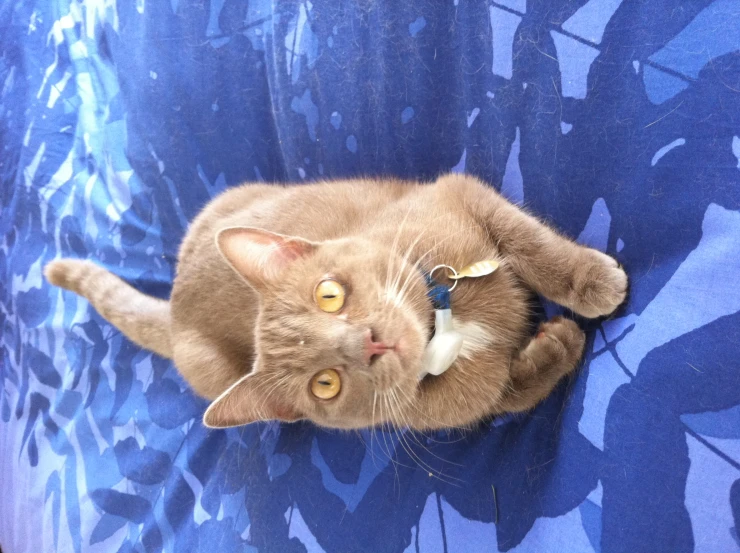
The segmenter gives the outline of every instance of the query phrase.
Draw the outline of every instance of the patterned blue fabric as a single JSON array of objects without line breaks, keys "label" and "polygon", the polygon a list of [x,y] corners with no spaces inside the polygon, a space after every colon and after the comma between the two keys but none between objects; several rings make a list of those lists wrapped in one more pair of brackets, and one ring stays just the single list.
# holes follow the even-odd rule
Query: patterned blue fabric
[{"label": "patterned blue fabric", "polygon": [[[740,547],[740,0],[376,0],[211,0],[0,0],[0,249],[2,348],[0,407],[0,545],[6,553],[59,551],[462,552],[732,552]],[[428,435],[328,432],[306,424],[259,424],[228,431],[206,430],[199,421],[206,403],[194,397],[170,363],[133,346],[78,298],[42,282],[42,264],[58,256],[91,257],[150,294],[168,296],[179,242],[193,216],[213,195],[243,181],[309,181],[322,178],[390,174],[423,179],[450,170],[475,174],[579,240],[618,257],[633,278],[627,310],[603,324],[590,323],[585,368],[532,413],[482,425],[473,431]]]}]

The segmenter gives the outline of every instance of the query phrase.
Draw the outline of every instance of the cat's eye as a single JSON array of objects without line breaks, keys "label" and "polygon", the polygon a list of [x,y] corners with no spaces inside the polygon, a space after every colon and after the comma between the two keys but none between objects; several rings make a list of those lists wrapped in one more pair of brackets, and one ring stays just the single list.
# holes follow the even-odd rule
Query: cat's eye
[{"label": "cat's eye", "polygon": [[315,299],[318,306],[322,311],[329,313],[336,313],[342,308],[345,302],[345,289],[340,283],[332,279],[327,279],[320,282],[316,288],[315,293]]},{"label": "cat's eye", "polygon": [[334,398],[339,394],[341,387],[341,381],[338,372],[333,369],[325,369],[316,374],[311,381],[311,391],[317,398],[326,400]]}]

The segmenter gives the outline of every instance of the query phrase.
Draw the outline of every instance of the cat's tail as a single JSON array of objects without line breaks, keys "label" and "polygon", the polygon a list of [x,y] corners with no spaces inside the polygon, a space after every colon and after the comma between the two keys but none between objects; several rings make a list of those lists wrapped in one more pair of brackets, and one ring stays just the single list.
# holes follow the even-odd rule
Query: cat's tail
[{"label": "cat's tail", "polygon": [[67,289],[87,298],[100,315],[120,330],[133,342],[166,358],[172,358],[170,330],[170,309],[169,302],[146,295],[138,291],[108,271],[89,261],[70,259],[61,259],[50,262],[43,270],[48,281],[54,285]]}]

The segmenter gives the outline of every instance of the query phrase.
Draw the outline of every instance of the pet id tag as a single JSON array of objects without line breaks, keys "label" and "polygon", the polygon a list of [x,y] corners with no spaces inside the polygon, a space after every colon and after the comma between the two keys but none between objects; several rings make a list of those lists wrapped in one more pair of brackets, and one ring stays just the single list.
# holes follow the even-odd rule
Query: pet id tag
[{"label": "pet id tag", "polygon": [[[427,276],[427,283],[430,287],[428,295],[434,305],[435,313],[435,332],[433,337],[427,345],[422,358],[422,370],[418,378],[422,379],[426,374],[439,375],[448,369],[456,360],[462,348],[463,342],[463,335],[454,329],[452,321],[452,313],[450,307],[450,294],[456,287],[460,279],[481,277],[493,273],[499,267],[499,263],[496,259],[479,261],[468,266],[459,271],[448,265],[438,265],[431,270]],[[433,274],[439,269],[448,269],[447,277],[455,283],[450,287],[434,283]]]},{"label": "pet id tag", "polygon": [[494,272],[499,266],[499,261],[494,259],[495,260],[485,260],[474,263],[447,277],[452,280],[457,280],[465,278],[475,278],[488,275]]},{"label": "pet id tag", "polygon": [[423,378],[426,374],[439,375],[448,369],[454,362],[458,356],[463,344],[463,338],[462,334],[454,330],[452,322],[452,313],[450,309],[437,309],[435,312],[435,334],[425,349],[422,360],[423,369],[420,378]]},{"label": "pet id tag", "polygon": [[434,336],[426,346],[422,360],[422,368],[419,378],[423,378],[427,374],[439,375],[449,368],[457,358],[462,347],[463,336],[453,328],[452,319],[452,313],[450,307],[450,293],[457,285],[457,281],[449,288],[445,285],[435,283],[432,276],[437,269],[445,268],[454,275],[458,274],[454,268],[444,265],[438,265],[430,271],[427,277],[427,282],[430,287],[428,294],[433,304],[435,311],[435,329]]}]

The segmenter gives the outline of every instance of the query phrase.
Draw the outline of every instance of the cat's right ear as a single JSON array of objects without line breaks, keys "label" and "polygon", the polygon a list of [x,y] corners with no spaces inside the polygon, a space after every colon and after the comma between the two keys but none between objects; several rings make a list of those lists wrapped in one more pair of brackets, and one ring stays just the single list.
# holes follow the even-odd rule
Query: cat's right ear
[{"label": "cat's right ear", "polygon": [[210,404],[203,416],[203,424],[210,428],[226,428],[244,425],[258,421],[277,420],[285,422],[294,422],[302,417],[287,399],[273,389],[275,379],[269,374],[258,372],[253,372],[240,379]]},{"label": "cat's right ear", "polygon": [[291,237],[256,228],[246,227],[232,227],[221,230],[216,237],[216,242],[218,249],[227,262],[254,287],[261,288],[280,277],[283,271],[287,268],[296,260],[311,254],[315,251],[317,244],[297,237]]}]

